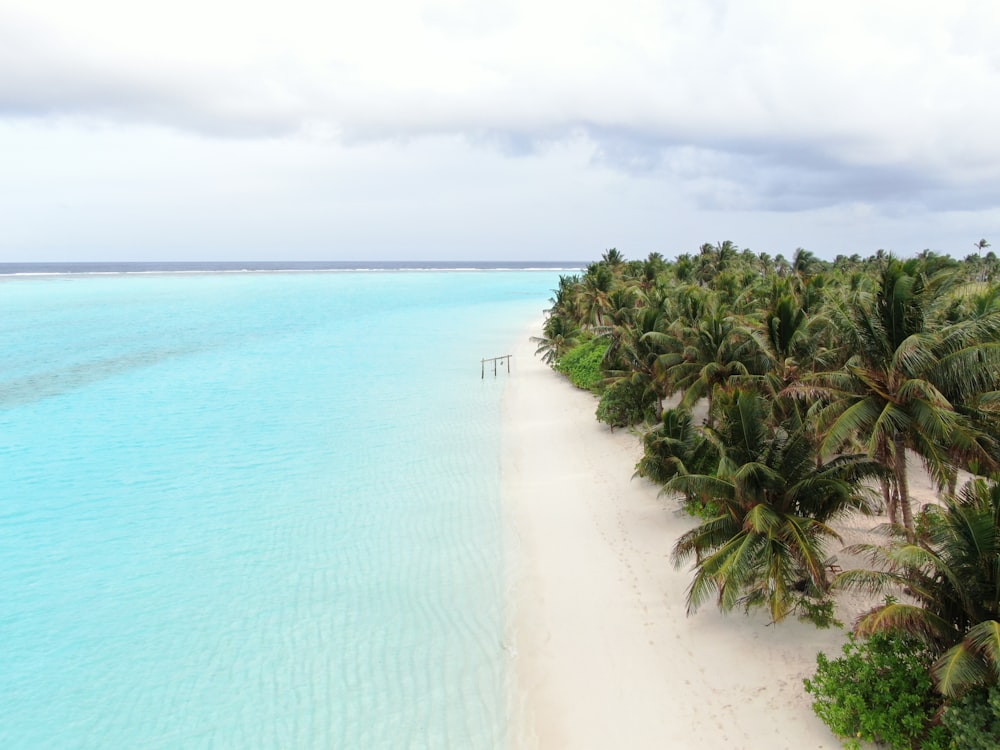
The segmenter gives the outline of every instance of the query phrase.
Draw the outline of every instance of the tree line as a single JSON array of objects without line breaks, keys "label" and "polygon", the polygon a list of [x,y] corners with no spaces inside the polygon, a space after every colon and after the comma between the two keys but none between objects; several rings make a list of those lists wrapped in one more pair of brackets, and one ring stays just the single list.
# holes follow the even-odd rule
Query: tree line
[{"label": "tree line", "polygon": [[[867,257],[841,255],[828,262],[801,248],[789,259],[739,248],[727,240],[669,260],[657,253],[631,262],[613,248],[579,274],[561,276],[540,335],[533,340],[545,361],[600,396],[596,417],[612,426],[640,429],[644,451],[635,473],[660,484],[699,520],[674,543],[675,564],[694,564],[687,596],[688,612],[712,600],[723,610],[764,607],[775,623],[794,613],[824,625],[832,621],[832,593],[850,588],[885,597],[853,623],[854,636],[870,644],[867,659],[890,638],[898,657],[919,654],[928,684],[927,717],[899,742],[884,726],[869,737],[901,747],[953,747],[957,729],[940,741],[943,716],[980,727],[995,721],[998,734],[982,734],[987,747],[1000,742],[1000,373],[1000,263],[984,239],[961,261],[928,250],[905,260],[881,251]],[[839,572],[833,556],[844,545],[834,523],[848,514],[881,514],[889,520],[878,527],[883,543],[847,549],[871,561],[869,568]],[[911,460],[919,460],[937,485],[939,502],[916,508],[908,490]],[[819,714],[836,702],[827,689],[816,701]],[[859,734],[827,721],[840,734]]]}]

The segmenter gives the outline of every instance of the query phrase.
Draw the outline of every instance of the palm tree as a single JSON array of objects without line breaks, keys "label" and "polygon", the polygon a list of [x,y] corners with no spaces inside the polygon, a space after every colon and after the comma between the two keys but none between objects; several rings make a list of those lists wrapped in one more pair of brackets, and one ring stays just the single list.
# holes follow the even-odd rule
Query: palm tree
[{"label": "palm tree", "polygon": [[636,282],[643,291],[648,293],[656,286],[658,279],[664,272],[667,267],[662,255],[656,252],[651,252],[646,260],[642,261],[638,264],[638,272],[636,276]]},{"label": "palm tree", "polygon": [[[691,325],[677,327],[669,333],[652,332],[646,335],[668,352],[660,357],[657,365],[659,370],[672,386],[683,390],[682,407],[690,409],[702,398],[708,399],[708,424],[714,420],[713,403],[717,389],[732,389],[737,378],[760,373],[764,365],[755,341],[745,323],[731,314],[714,299],[708,298],[703,309],[705,313]],[[678,341],[682,343],[682,349],[675,346]]]},{"label": "palm tree", "polygon": [[711,445],[693,426],[690,412],[682,409],[668,409],[663,412],[660,423],[643,436],[644,454],[637,464],[635,474],[663,485],[675,476],[693,473],[703,473],[712,469],[713,457],[717,463],[717,457]]},{"label": "palm tree", "polygon": [[637,299],[642,296],[638,287],[632,286],[616,285],[607,293],[605,307],[603,314],[603,320],[606,325],[612,327],[623,327],[629,325],[637,306]]},{"label": "palm tree", "polygon": [[762,322],[763,336],[757,339],[770,362],[770,370],[776,373],[782,382],[790,382],[802,365],[798,360],[809,354],[810,346],[808,319],[805,311],[790,295],[784,295],[775,300],[771,308],[765,312]]},{"label": "palm tree", "polygon": [[695,280],[696,270],[696,265],[690,254],[682,254],[678,256],[673,268],[675,278],[682,283],[688,283]]},{"label": "palm tree", "polygon": [[815,272],[819,263],[814,254],[806,249],[800,247],[794,252],[791,264],[791,270],[793,276],[800,285],[805,284],[808,280]]},{"label": "palm tree", "polygon": [[996,277],[998,269],[998,259],[996,255],[993,251],[988,251],[984,257],[984,265],[983,280],[988,281],[993,281]]},{"label": "palm tree", "polygon": [[666,396],[664,381],[657,377],[657,361],[664,351],[646,334],[660,332],[663,315],[662,307],[663,301],[659,294],[647,295],[636,289],[629,289],[630,295],[636,302],[627,315],[616,321],[610,332],[611,343],[606,353],[604,366],[609,375],[609,385],[624,380],[642,388],[644,401],[651,404],[658,419],[662,411],[662,401]]},{"label": "palm tree", "polygon": [[783,254],[779,253],[774,258],[774,263],[775,271],[779,277],[787,277],[791,272],[791,266],[790,264]]},{"label": "palm tree", "polygon": [[967,483],[957,498],[949,498],[944,506],[930,505],[921,513],[920,534],[912,541],[898,536],[890,546],[858,545],[849,551],[868,554],[878,569],[845,571],[834,581],[837,587],[876,593],[903,589],[916,603],[891,599],[859,617],[854,628],[858,634],[866,636],[877,632],[902,631],[923,641],[937,658],[930,671],[937,687],[946,696],[953,697],[976,685],[996,683],[1000,670],[1000,481],[978,478]]},{"label": "palm tree", "polygon": [[582,315],[580,309],[578,292],[581,278],[577,275],[560,275],[557,289],[553,290],[554,296],[549,301],[553,304],[548,312],[552,315],[562,316],[576,322],[581,321]]},{"label": "palm tree", "polygon": [[613,269],[614,269],[622,265],[625,261],[625,259],[621,252],[616,249],[618,248],[609,248],[602,256],[602,262]]},{"label": "palm tree", "polygon": [[581,331],[572,320],[561,315],[550,315],[546,320],[543,327],[543,336],[530,338],[531,342],[537,344],[535,355],[541,355],[544,363],[551,365],[580,342]]},{"label": "palm tree", "polygon": [[664,489],[702,498],[718,507],[718,513],[679,538],[673,550],[675,565],[695,558],[695,575],[686,595],[689,614],[714,594],[720,608],[766,606],[773,621],[780,621],[795,608],[804,583],[821,593],[828,589],[825,566],[827,542],[841,539],[827,522],[851,510],[867,511],[870,507],[862,480],[878,474],[882,467],[862,456],[843,456],[817,466],[813,444],[805,431],[794,426],[772,430],[766,424],[766,406],[760,396],[740,391],[730,401],[718,430],[703,429],[720,453],[717,468],[711,473],[678,473],[667,482]]},{"label": "palm tree", "polygon": [[738,248],[733,242],[727,240],[715,244],[705,243],[699,248],[698,277],[700,284],[709,284],[720,273],[728,269],[737,256]]},{"label": "palm tree", "polygon": [[956,410],[951,399],[973,400],[976,395],[1000,387],[1000,314],[944,326],[934,313],[947,302],[947,294],[956,276],[949,270],[926,276],[919,261],[901,262],[891,258],[885,263],[879,289],[873,301],[840,314],[855,353],[841,371],[823,373],[806,386],[791,386],[791,391],[821,400],[816,411],[818,427],[826,433],[821,448],[824,455],[834,454],[857,437],[862,439],[869,455],[883,462],[893,470],[893,491],[887,498],[892,522],[901,514],[904,527],[913,535],[906,460],[906,449],[916,452],[942,487],[956,470],[954,465],[955,447],[974,454],[988,465],[990,456],[977,448],[979,435],[968,419]]},{"label": "palm tree", "polygon": [[773,260],[768,252],[763,251],[758,254],[758,256],[760,267],[760,274],[762,277],[767,275],[773,271]]},{"label": "palm tree", "polygon": [[596,263],[590,265],[577,288],[578,302],[585,320],[591,324],[599,326],[604,325],[603,316],[610,308],[610,302],[609,295],[614,287],[614,278],[612,273],[604,263]]}]

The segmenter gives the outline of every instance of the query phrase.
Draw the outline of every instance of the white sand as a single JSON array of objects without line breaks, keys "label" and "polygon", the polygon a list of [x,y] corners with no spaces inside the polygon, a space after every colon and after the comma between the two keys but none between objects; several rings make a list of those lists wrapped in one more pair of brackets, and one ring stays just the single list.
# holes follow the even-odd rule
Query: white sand
[{"label": "white sand", "polygon": [[513,558],[511,631],[508,638],[518,681],[513,709],[513,746],[538,749],[683,748],[841,748],[841,744],[813,713],[801,680],[814,672],[816,651],[838,656],[844,634],[791,620],[772,627],[764,615],[722,614],[710,603],[689,618],[685,610],[685,591],[691,576],[689,569],[675,570],[669,557],[673,542],[694,523],[676,510],[677,502],[658,496],[658,488],[645,480],[631,478],[642,447],[637,438],[626,431],[611,432],[595,420],[595,397],[578,390],[532,355],[531,331],[516,349],[505,397],[503,479]]}]

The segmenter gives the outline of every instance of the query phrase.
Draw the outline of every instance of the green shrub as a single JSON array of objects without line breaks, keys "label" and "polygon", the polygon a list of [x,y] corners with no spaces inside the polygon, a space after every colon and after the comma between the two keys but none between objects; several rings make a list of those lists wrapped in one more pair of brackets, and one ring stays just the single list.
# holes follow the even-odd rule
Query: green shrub
[{"label": "green shrub", "polygon": [[817,654],[817,670],[813,678],[804,680],[806,691],[814,696],[813,710],[849,748],[858,748],[861,741],[875,742],[899,750],[943,750],[949,747],[948,729],[933,720],[944,700],[934,691],[928,670],[932,658],[919,641],[899,635],[877,634],[866,640],[859,640],[852,635],[842,649],[845,656],[831,660],[822,653]]},{"label": "green shrub", "polygon": [[608,347],[607,341],[603,339],[594,339],[574,347],[558,360],[556,367],[558,371],[568,376],[571,382],[578,387],[590,391],[599,392],[604,378],[601,368],[601,364]]},{"label": "green shrub", "polygon": [[952,736],[952,747],[956,750],[994,750],[1000,746],[1000,687],[993,686],[987,689],[974,690],[957,700],[944,711],[942,722]]},{"label": "green shrub", "polygon": [[612,428],[629,426],[644,421],[648,416],[652,416],[653,393],[640,384],[633,383],[629,380],[619,380],[604,391],[596,411],[596,415],[598,420],[607,424]]}]

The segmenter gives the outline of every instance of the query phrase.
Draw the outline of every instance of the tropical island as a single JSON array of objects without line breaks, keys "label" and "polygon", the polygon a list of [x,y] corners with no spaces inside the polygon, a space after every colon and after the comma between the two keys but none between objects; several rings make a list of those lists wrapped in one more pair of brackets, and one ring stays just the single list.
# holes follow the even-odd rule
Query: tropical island
[{"label": "tropical island", "polygon": [[[688,615],[708,604],[762,618],[776,631],[798,621],[850,631],[840,656],[819,653],[803,686],[816,713],[849,747],[865,740],[896,748],[992,748],[1000,745],[1000,351],[1000,262],[983,239],[962,261],[928,251],[904,260],[883,252],[824,261],[799,248],[790,260],[717,242],[669,262],[657,253],[633,262],[613,248],[578,275],[562,276],[534,345],[539,356],[580,388],[597,394],[596,420],[642,438],[636,476],[661,488],[659,496],[685,512],[690,523],[670,544],[670,564],[690,572],[683,598]],[[927,477],[932,496],[913,497],[913,473]],[[845,626],[836,618],[844,611],[852,616]]]}]

